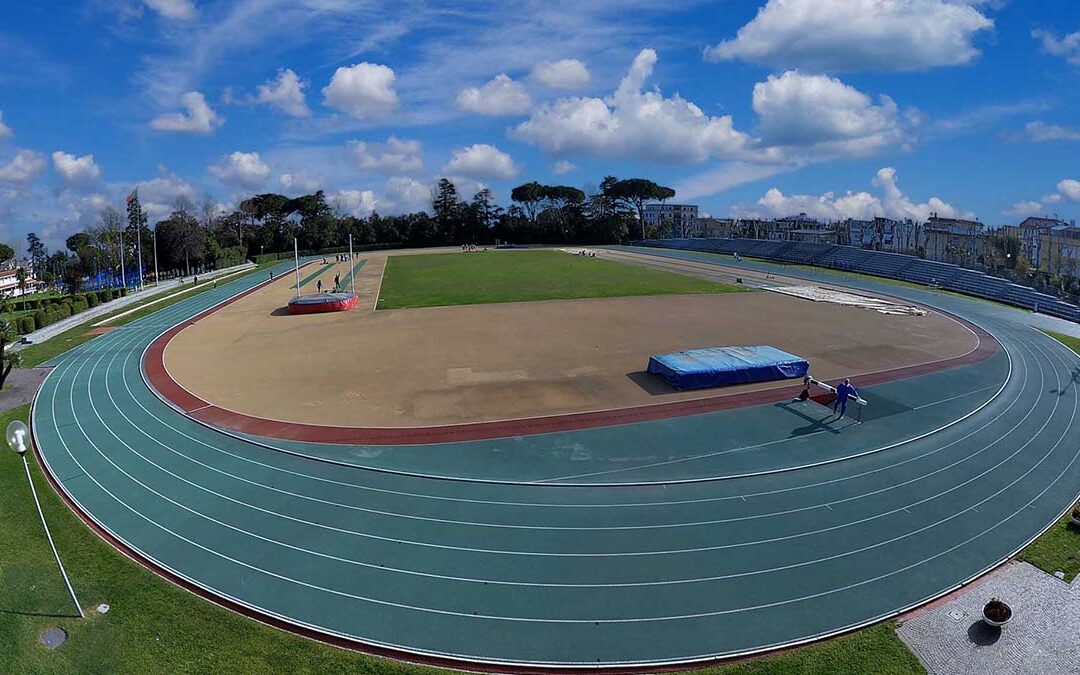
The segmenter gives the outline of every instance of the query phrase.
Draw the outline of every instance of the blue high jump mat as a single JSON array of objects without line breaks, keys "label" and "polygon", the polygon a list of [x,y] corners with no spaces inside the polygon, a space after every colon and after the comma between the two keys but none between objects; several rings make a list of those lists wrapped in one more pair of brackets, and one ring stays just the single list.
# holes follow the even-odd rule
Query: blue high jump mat
[{"label": "blue high jump mat", "polygon": [[809,363],[803,358],[783,351],[771,346],[738,346],[698,349],[651,356],[646,371],[657,376],[676,389],[694,389],[796,378],[802,378],[809,371]]}]

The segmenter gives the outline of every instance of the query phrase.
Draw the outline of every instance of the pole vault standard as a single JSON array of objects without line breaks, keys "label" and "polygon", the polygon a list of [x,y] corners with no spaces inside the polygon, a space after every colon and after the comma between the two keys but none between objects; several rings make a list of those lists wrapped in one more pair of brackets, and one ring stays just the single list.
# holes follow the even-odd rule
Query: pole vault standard
[{"label": "pole vault standard", "polygon": [[353,258],[353,238],[350,232],[349,239],[349,257],[350,271],[351,291],[355,296],[355,262]]},{"label": "pole vault standard", "polygon": [[299,258],[298,257],[298,245],[297,238],[294,237],[294,245],[295,267],[296,289],[296,294],[299,298],[301,294],[300,287]]}]

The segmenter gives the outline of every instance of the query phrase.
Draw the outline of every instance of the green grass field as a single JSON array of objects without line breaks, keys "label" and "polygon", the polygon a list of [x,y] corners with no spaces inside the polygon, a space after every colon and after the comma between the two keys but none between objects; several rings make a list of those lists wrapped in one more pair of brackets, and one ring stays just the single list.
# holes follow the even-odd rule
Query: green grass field
[{"label": "green grass field", "polygon": [[593,258],[587,258],[550,250],[531,250],[389,256],[379,297],[378,309],[385,309],[581,298],[738,292],[744,288],[687,276]]}]

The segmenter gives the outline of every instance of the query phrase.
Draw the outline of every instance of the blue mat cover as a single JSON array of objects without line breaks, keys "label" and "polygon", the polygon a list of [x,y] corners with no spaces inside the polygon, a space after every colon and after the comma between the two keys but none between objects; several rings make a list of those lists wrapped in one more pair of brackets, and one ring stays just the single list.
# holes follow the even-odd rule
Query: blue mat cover
[{"label": "blue mat cover", "polygon": [[804,377],[810,368],[805,359],[770,346],[743,346],[739,347],[720,347],[683,351],[650,357],[647,370],[677,389],[693,389]]}]

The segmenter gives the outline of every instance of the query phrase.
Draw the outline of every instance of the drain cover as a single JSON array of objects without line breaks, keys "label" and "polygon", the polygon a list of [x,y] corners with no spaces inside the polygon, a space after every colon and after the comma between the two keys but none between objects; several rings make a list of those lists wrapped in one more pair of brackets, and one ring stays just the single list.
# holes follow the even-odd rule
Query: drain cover
[{"label": "drain cover", "polygon": [[957,609],[953,609],[948,612],[948,615],[955,620],[960,620],[965,619],[966,613],[961,610]]},{"label": "drain cover", "polygon": [[40,641],[47,649],[54,649],[66,642],[68,635],[65,630],[57,626],[45,630],[40,637]]}]

